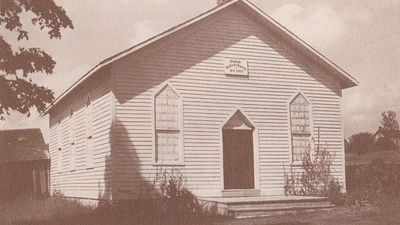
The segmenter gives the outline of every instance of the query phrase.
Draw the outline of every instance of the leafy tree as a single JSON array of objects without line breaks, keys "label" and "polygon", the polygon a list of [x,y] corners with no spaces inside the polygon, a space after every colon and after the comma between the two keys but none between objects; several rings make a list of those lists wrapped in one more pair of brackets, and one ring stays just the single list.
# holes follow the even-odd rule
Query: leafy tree
[{"label": "leafy tree", "polygon": [[360,132],[349,137],[348,143],[346,147],[346,152],[351,153],[366,154],[366,153],[374,151],[375,145],[374,147],[375,142],[372,134],[368,132]]},{"label": "leafy tree", "polygon": [[386,112],[382,112],[382,120],[379,122],[381,123],[383,127],[382,128],[385,136],[387,135],[391,135],[396,132],[395,131],[399,130],[399,126],[398,122],[396,118],[396,113],[393,111],[384,111]]},{"label": "leafy tree", "polygon": [[[50,74],[52,73],[56,63],[51,56],[39,48],[34,48],[14,47],[5,40],[4,36],[0,35],[0,119],[4,120],[4,114],[10,115],[10,111],[17,111],[28,116],[30,115],[30,110],[34,107],[40,113],[44,111],[47,104],[51,103],[54,99],[54,93],[49,89],[34,83],[30,77],[36,73],[43,73]],[[62,38],[61,29],[69,28],[73,29],[73,24],[63,8],[55,4],[53,0],[0,0],[0,25],[11,32],[16,32],[18,41],[25,39],[29,39],[28,32],[25,30],[20,18],[21,14],[32,15],[31,22],[34,26],[38,26],[42,30],[46,30],[50,39],[56,38],[58,39]]]}]

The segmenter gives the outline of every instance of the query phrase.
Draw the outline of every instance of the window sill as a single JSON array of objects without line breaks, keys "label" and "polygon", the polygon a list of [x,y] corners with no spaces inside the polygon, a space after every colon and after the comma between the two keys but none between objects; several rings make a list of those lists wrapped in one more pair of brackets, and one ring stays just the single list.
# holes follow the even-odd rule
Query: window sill
[{"label": "window sill", "polygon": [[291,166],[300,167],[302,166],[302,162],[300,161],[294,161],[296,162],[292,162],[291,165]]},{"label": "window sill", "polygon": [[310,131],[300,132],[293,131],[292,134],[297,135],[311,135],[311,132]]},{"label": "window sill", "polygon": [[153,162],[153,166],[155,167],[160,166],[184,166],[186,165],[182,162],[161,162],[163,163],[159,162]]}]

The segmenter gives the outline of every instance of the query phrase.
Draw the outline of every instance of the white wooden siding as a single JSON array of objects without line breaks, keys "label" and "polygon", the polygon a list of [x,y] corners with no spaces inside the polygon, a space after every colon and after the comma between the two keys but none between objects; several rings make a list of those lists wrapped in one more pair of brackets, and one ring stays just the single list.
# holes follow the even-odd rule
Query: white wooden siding
[{"label": "white wooden siding", "polygon": [[[116,172],[115,183],[121,197],[137,197],[151,185],[151,180],[156,170],[152,163],[153,146],[152,137],[152,97],[165,81],[171,83],[182,98],[183,104],[184,166],[178,167],[187,179],[187,183],[198,195],[220,195],[223,180],[221,166],[222,162],[221,153],[222,145],[220,125],[227,119],[232,111],[239,107],[245,113],[258,129],[259,167],[260,184],[263,194],[283,194],[283,166],[290,163],[290,142],[289,111],[287,103],[294,94],[301,90],[313,104],[314,129],[320,128],[320,138],[336,156],[334,163],[335,175],[343,182],[343,144],[340,109],[340,98],[341,92],[339,82],[304,60],[297,53],[293,53],[271,34],[267,33],[246,15],[241,12],[232,9],[221,13],[218,17],[212,16],[191,35],[186,35],[157,49],[153,49],[139,59],[133,56],[128,56],[113,64],[112,72],[115,83],[116,102],[115,109],[115,130],[116,138],[115,147],[118,153],[114,162]],[[228,76],[224,75],[223,62],[224,58],[239,58],[248,60],[249,77]]]},{"label": "white wooden siding", "polygon": [[[111,174],[112,170],[111,165],[111,129],[112,117],[111,109],[112,97],[109,74],[101,74],[95,79],[89,80],[84,88],[79,91],[74,92],[56,107],[50,114],[50,144],[49,142],[51,161],[51,185],[52,191],[59,190],[67,197],[97,198],[111,198]],[[88,167],[87,163],[87,146],[86,115],[85,111],[88,92],[91,96],[93,109],[89,116],[92,118],[92,136],[93,144],[92,165]],[[56,116],[60,112],[64,132],[62,138],[63,145],[62,152],[62,163],[56,156],[56,129],[57,131]],[[70,127],[73,121],[74,145],[71,145]],[[60,163],[63,165],[61,171],[56,174],[56,166]],[[72,105],[74,109],[72,121],[70,117],[70,112]],[[75,157],[74,161],[71,157]]]}]

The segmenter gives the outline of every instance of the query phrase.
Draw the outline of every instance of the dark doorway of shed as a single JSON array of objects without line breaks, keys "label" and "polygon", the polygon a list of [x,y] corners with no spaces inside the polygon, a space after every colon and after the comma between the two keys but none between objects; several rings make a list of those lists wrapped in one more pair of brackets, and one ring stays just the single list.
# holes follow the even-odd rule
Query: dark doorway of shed
[{"label": "dark doorway of shed", "polygon": [[246,117],[238,110],[225,125],[223,128],[223,158],[224,180],[224,189],[254,189],[254,164],[253,141],[253,135],[254,127]]}]

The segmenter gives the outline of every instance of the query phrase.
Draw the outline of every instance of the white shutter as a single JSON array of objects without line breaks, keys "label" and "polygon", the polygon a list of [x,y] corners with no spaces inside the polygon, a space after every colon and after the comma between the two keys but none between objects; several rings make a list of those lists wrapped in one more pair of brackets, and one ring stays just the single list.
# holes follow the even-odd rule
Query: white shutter
[{"label": "white shutter", "polygon": [[62,126],[61,119],[59,118],[56,126],[57,144],[57,150],[56,148],[57,154],[57,162],[56,167],[58,172],[62,172]]},{"label": "white shutter", "polygon": [[85,111],[86,121],[86,152],[87,166],[88,168],[92,168],[94,164],[94,158],[93,139],[93,104],[89,96],[87,99],[86,107]]},{"label": "white shutter", "polygon": [[76,149],[75,142],[75,122],[76,120],[73,109],[71,108],[69,124],[69,138],[70,146],[69,144],[70,156],[70,168],[71,170],[75,170],[76,168],[76,158],[75,153]]},{"label": "white shutter", "polygon": [[93,168],[94,164],[94,159],[93,138],[88,138],[86,139],[87,151],[87,167],[89,168]]}]

